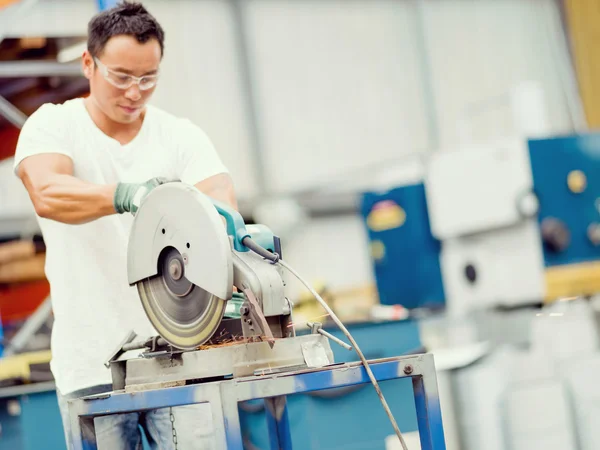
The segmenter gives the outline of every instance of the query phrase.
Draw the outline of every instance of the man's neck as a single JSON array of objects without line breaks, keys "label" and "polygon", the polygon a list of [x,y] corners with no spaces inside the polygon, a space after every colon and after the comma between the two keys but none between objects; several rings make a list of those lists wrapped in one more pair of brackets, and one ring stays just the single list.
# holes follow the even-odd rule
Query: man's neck
[{"label": "man's neck", "polygon": [[112,120],[104,114],[96,104],[93,97],[90,96],[84,99],[84,105],[92,120],[101,131],[108,136],[118,141],[123,145],[132,140],[137,134],[141,128],[145,114],[145,111],[141,114],[139,119],[134,122],[127,124],[118,123]]}]

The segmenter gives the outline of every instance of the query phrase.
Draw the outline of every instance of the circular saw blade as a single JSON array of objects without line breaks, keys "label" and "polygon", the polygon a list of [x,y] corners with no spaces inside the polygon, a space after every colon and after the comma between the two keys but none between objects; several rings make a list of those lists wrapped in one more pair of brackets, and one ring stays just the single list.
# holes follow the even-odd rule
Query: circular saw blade
[{"label": "circular saw blade", "polygon": [[173,346],[185,350],[193,350],[207,341],[214,335],[223,317],[227,302],[219,298],[188,281],[185,277],[184,269],[185,265],[182,257],[175,249],[171,248],[164,251],[159,264],[159,275],[145,279],[137,283],[138,292],[145,311],[150,321],[162,337]]}]

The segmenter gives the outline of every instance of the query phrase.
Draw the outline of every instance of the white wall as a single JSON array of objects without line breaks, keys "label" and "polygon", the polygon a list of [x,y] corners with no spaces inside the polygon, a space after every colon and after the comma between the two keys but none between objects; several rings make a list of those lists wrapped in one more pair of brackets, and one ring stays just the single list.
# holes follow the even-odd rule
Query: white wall
[{"label": "white wall", "polygon": [[[5,9],[0,11],[0,19],[5,28],[1,31],[3,37],[29,37],[44,36],[59,37],[84,36],[87,31],[87,22],[97,10],[96,1],[92,0],[22,0]],[[11,19],[6,23],[1,19],[5,17]]]},{"label": "white wall", "polygon": [[[286,1],[251,0],[242,3],[247,23],[247,41],[250,63],[250,75],[255,96],[259,136],[266,165],[267,187],[271,192],[288,193],[330,184],[329,180],[383,160],[393,160],[428,147],[422,85],[418,65],[415,41],[415,12],[409,2]],[[156,93],[154,103],[191,118],[206,129],[235,177],[239,194],[243,198],[252,198],[256,193],[257,185],[252,162],[253,151],[243,88],[239,55],[234,39],[233,11],[227,1],[177,1],[178,8],[159,0],[146,0],[146,4],[162,23],[167,37],[162,86]]]},{"label": "white wall", "polygon": [[238,195],[242,199],[252,199],[257,193],[257,184],[252,157],[253,151],[248,118],[245,101],[238,54],[235,43],[233,15],[229,3],[221,0],[197,1],[154,1],[145,1],[150,12],[156,16],[165,30],[165,54],[161,69],[160,87],[154,92],[153,103],[176,114],[188,117],[206,131],[234,178]]},{"label": "white wall", "polygon": [[454,146],[461,143],[459,127],[463,119],[467,121],[475,138],[481,140],[505,135],[514,131],[510,113],[510,91],[523,82],[533,81],[540,85],[545,95],[549,130],[557,134],[571,131],[572,125],[561,79],[563,71],[560,42],[564,37],[556,35],[554,27],[558,14],[555,0],[482,0],[475,2],[464,0],[434,0],[423,3],[426,22],[427,46],[431,63],[437,118],[440,129],[440,143],[442,147]]},{"label": "white wall", "polygon": [[259,123],[268,170],[272,174],[268,184],[275,192],[291,192],[325,185],[330,177],[349,172],[383,160],[396,159],[428,147],[422,77],[420,73],[417,52],[415,11],[411,2],[331,0],[327,1],[251,0],[244,3],[248,19],[248,39],[253,81],[256,87]]}]

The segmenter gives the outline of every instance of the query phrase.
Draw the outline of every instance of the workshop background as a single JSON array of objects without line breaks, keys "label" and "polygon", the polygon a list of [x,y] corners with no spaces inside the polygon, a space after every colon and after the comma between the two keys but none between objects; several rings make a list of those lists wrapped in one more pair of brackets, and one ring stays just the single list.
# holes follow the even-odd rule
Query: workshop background
[{"label": "workshop background", "polygon": [[[600,7],[590,0],[149,0],[143,2],[166,29],[166,51],[153,104],[193,121],[205,130],[233,175],[242,213],[247,222],[265,223],[282,239],[283,257],[316,286],[359,341],[368,359],[430,350],[435,356],[448,450],[600,449],[599,410],[600,338],[598,332],[600,277],[600,135],[595,131],[600,123]],[[89,93],[79,65],[89,17],[114,2],[98,0],[0,0],[0,309],[2,341],[0,364],[0,450],[65,449],[49,363],[52,316],[48,285],[44,277],[44,246],[27,193],[12,172],[12,158],[21,125],[44,102],[58,103]],[[302,449],[400,449],[376,396],[367,388],[328,397],[300,397],[289,405],[293,441]],[[384,390],[412,450],[419,449],[411,386],[395,384]],[[289,278],[287,295],[294,303],[296,324],[324,314],[299,283]],[[247,448],[269,448],[251,409],[244,417]],[[337,361],[357,359],[340,347],[334,350]],[[336,327],[321,317],[326,327],[336,334]]]}]

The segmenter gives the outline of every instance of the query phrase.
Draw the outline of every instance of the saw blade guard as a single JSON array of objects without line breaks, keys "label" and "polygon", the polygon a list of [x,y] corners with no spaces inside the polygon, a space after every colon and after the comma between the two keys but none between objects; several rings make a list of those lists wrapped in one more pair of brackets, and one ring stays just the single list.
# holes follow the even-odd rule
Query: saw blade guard
[{"label": "saw blade guard", "polygon": [[185,277],[196,286],[223,300],[228,300],[232,297],[233,275],[232,253],[231,244],[220,216],[210,198],[203,194],[197,188],[178,182],[170,182],[153,189],[140,206],[133,221],[128,247],[128,281],[131,286],[159,274],[159,258],[167,250],[173,249],[181,256]]}]

